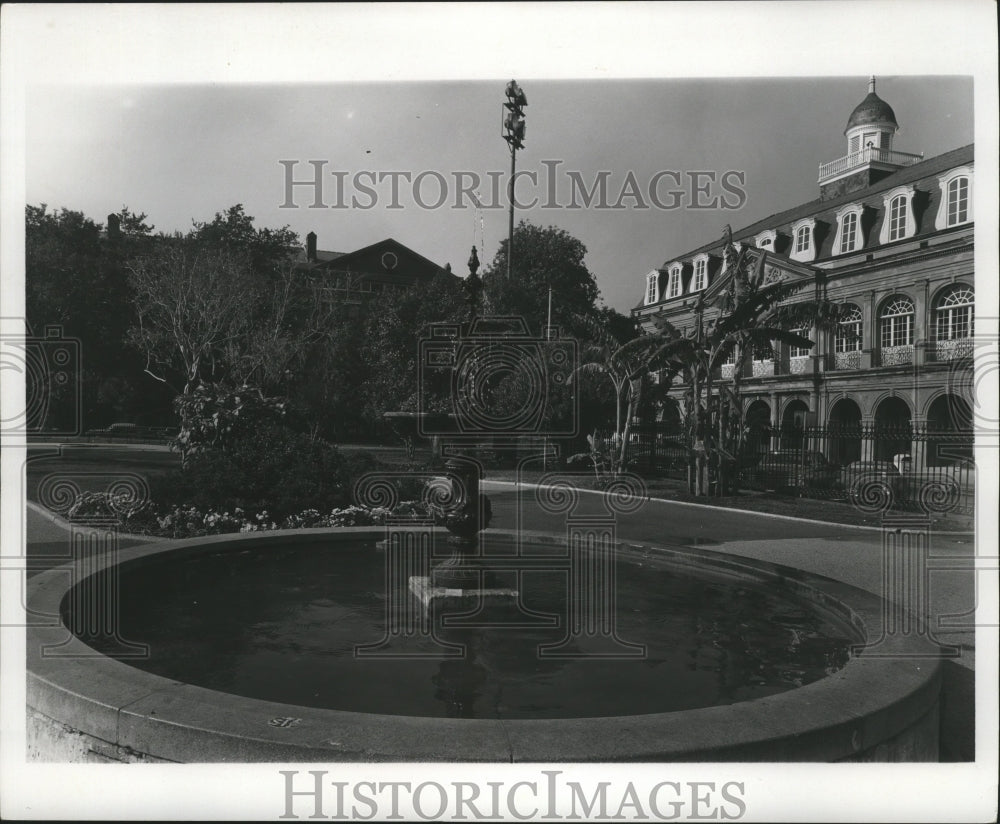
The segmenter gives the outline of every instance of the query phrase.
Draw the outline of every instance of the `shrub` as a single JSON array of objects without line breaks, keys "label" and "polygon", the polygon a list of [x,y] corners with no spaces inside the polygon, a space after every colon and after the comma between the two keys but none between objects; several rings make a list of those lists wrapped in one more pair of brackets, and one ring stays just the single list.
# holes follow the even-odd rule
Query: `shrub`
[{"label": "shrub", "polygon": [[205,511],[210,510],[260,512],[266,510],[278,521],[307,509],[326,511],[349,503],[352,480],[352,466],[333,446],[282,426],[268,426],[247,434],[226,449],[206,449],[190,455],[184,468],[153,483],[152,499],[162,504],[184,504]]},{"label": "shrub", "polygon": [[118,493],[96,492],[86,492],[79,494],[67,513],[68,519],[75,522],[113,525],[119,529],[136,532],[146,531],[155,521],[155,508],[152,502],[147,500],[136,501],[128,491]]},{"label": "shrub", "polygon": [[286,402],[281,399],[266,397],[259,388],[248,386],[230,388],[220,384],[202,384],[188,394],[179,396],[174,400],[174,407],[181,420],[180,432],[170,444],[181,453],[186,463],[189,456],[208,450],[227,450],[237,446],[256,431],[281,425],[286,413]]}]

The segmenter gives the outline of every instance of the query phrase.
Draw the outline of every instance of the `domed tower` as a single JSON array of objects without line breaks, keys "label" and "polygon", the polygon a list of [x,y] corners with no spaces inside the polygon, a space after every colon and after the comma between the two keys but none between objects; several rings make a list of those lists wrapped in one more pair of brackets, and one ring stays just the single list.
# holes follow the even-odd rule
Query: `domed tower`
[{"label": "domed tower", "polygon": [[821,198],[825,200],[869,186],[899,169],[922,160],[923,156],[894,151],[893,140],[899,126],[892,107],[877,95],[875,77],[870,77],[868,94],[852,111],[844,131],[847,155],[830,162],[822,164],[819,169],[819,183],[821,187]]},{"label": "domed tower", "polygon": [[869,82],[869,93],[851,113],[844,133],[848,141],[848,154],[854,153],[864,148],[874,147],[886,150],[892,150],[892,138],[899,128],[893,109],[875,93],[876,80],[872,76]]}]

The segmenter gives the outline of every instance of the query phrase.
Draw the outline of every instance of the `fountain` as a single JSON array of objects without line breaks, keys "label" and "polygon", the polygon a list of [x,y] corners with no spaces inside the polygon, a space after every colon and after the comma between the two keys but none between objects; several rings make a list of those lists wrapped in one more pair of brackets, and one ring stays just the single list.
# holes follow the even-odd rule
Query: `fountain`
[{"label": "fountain", "polygon": [[[734,761],[935,760],[941,670],[915,637],[889,633],[882,599],[841,583],[785,567],[718,554],[710,549],[616,543],[618,638],[588,633],[588,618],[600,629],[603,616],[573,608],[573,576],[584,593],[602,567],[600,553],[580,545],[575,573],[569,537],[487,529],[474,547],[471,523],[451,512],[458,535],[422,525],[381,529],[295,530],[165,542],[122,549],[75,574],[73,564],[38,574],[29,581],[28,676],[29,756],[43,760],[190,761]],[[70,607],[108,589],[109,574],[120,582],[120,607],[111,636],[89,635],[76,626]],[[485,627],[468,569],[484,576],[492,564],[516,580]],[[375,543],[387,539],[428,553],[414,553],[386,592],[387,552]],[[461,595],[429,598],[430,610],[412,592],[413,577],[428,577]],[[846,655],[847,646],[871,642],[885,635],[880,656]],[[148,658],[114,658],[124,641],[149,644]],[[429,533],[445,562],[435,565]],[[476,499],[470,486],[463,508]]]}]

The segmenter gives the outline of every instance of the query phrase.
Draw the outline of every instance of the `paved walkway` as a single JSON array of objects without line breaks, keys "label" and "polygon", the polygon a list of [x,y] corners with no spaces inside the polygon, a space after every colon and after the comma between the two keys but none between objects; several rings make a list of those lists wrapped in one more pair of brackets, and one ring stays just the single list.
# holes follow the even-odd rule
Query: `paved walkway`
[{"label": "paved walkway", "polygon": [[[883,593],[882,532],[875,530],[794,520],[754,513],[744,513],[667,501],[649,500],[638,512],[617,516],[618,539],[651,544],[689,546],[791,566],[851,584],[879,595]],[[490,497],[494,513],[492,528],[564,532],[566,516],[543,511],[535,487],[485,481],[482,488]],[[930,574],[930,614],[934,628],[940,619],[969,612],[975,607],[975,574],[970,569],[932,570]],[[970,536],[931,535],[931,556],[951,566],[962,565],[976,550]],[[934,633],[942,642],[963,645],[963,662],[971,668],[975,634],[971,628],[934,629]],[[599,494],[581,491],[576,515],[600,514],[606,511]]]}]

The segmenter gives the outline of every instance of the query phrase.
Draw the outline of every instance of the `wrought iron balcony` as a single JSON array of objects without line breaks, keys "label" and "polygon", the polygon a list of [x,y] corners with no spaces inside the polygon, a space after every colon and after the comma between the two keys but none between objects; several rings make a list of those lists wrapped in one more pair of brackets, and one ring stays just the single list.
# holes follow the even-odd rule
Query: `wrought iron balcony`
[{"label": "wrought iron balcony", "polygon": [[902,167],[910,166],[923,161],[923,155],[918,155],[872,147],[868,147],[835,160],[820,165],[818,180],[821,184],[833,178],[864,167],[873,162]]}]

